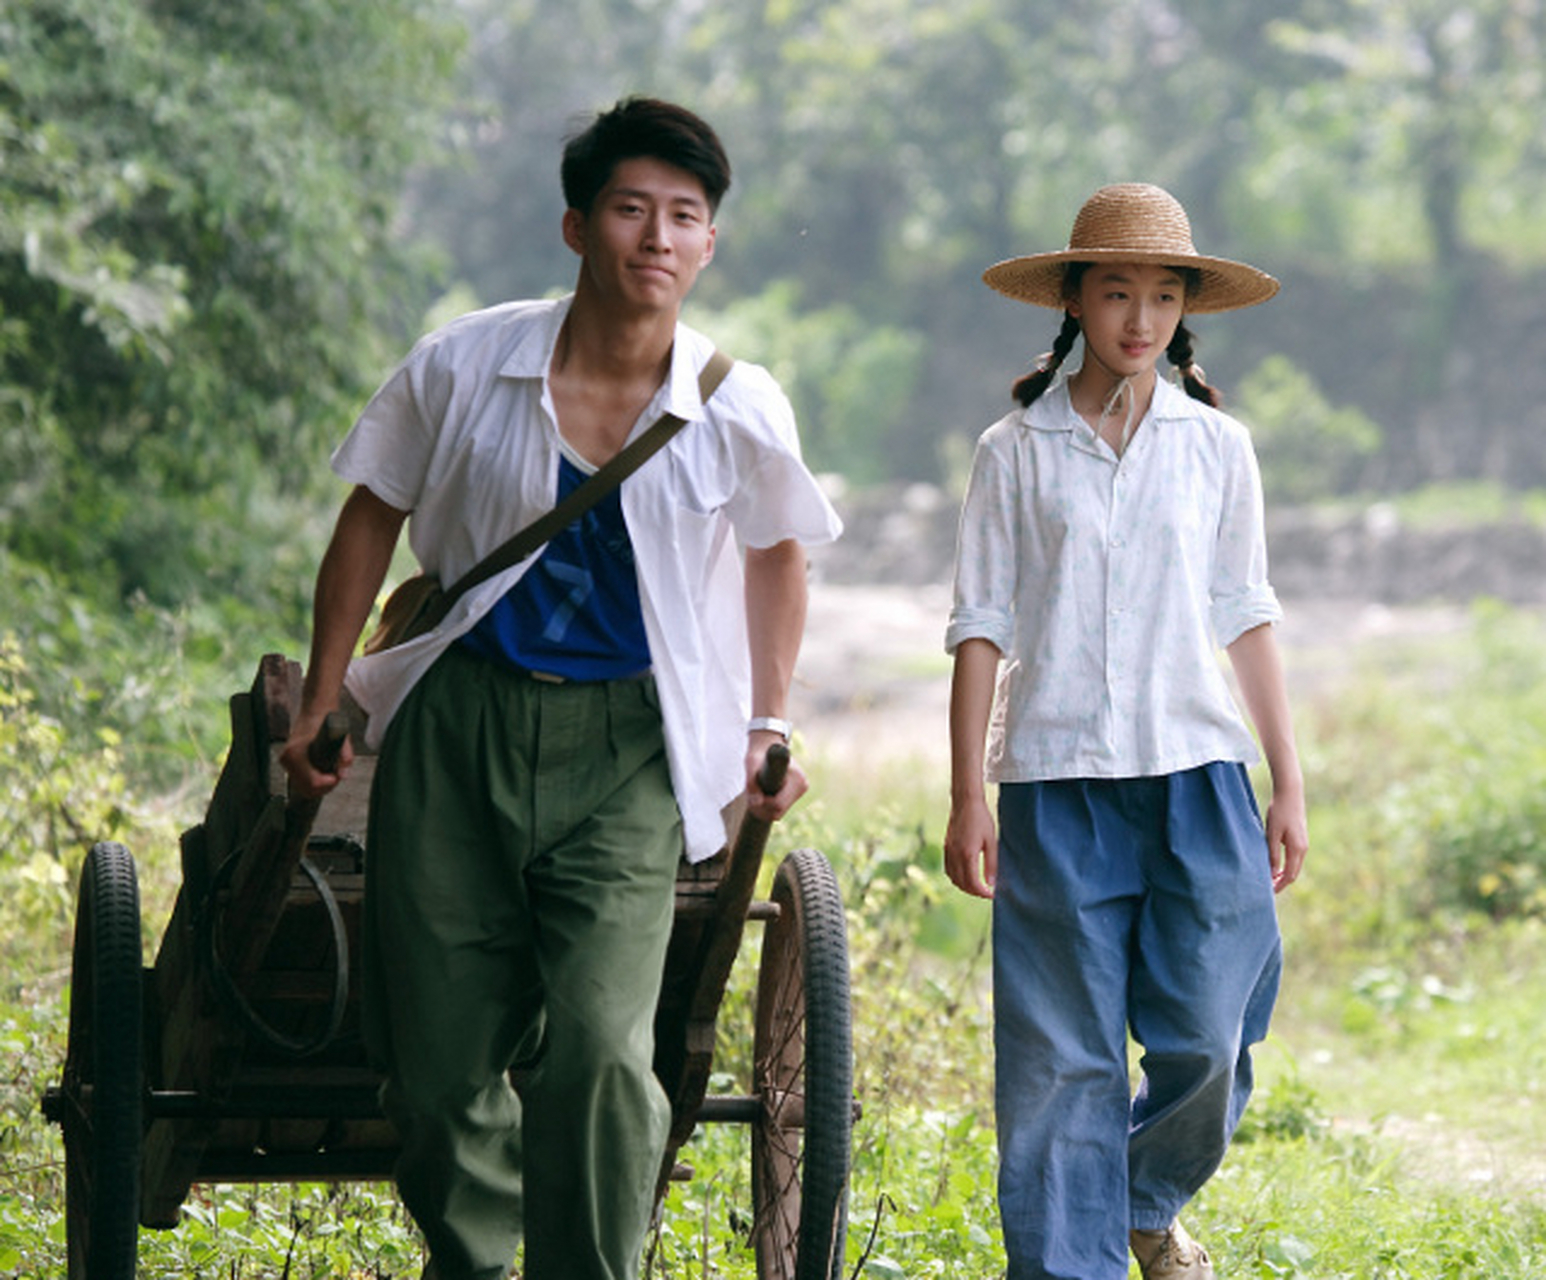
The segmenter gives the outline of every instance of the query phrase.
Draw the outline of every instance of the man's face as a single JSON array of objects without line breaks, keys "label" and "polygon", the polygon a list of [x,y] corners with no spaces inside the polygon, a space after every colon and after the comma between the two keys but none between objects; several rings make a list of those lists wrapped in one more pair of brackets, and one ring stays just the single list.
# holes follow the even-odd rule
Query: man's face
[{"label": "man's face", "polygon": [[707,198],[699,181],[684,170],[655,159],[639,157],[620,162],[587,215],[572,209],[566,212],[563,225],[566,243],[582,258],[582,278],[612,305],[630,311],[678,310],[701,270],[712,258],[716,232]]}]

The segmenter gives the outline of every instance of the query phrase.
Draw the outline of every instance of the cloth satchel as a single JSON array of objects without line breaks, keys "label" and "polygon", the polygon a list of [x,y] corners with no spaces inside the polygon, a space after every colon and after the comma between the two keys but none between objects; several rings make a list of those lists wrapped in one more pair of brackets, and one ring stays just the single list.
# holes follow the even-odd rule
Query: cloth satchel
[{"label": "cloth satchel", "polygon": [[[662,416],[557,505],[504,542],[449,586],[444,588],[436,575],[421,572],[408,578],[391,593],[382,608],[379,624],[362,646],[366,655],[381,652],[431,631],[447,616],[455,602],[468,590],[529,556],[583,515],[656,452],[686,423],[683,419],[669,413]],[[700,397],[707,404],[734,362],[732,358],[716,350],[699,375]]]}]

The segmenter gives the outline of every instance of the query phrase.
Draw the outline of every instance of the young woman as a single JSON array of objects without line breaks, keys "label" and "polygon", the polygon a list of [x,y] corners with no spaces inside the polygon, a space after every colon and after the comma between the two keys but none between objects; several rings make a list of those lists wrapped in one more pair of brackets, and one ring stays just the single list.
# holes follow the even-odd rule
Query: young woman
[{"label": "young woman", "polygon": [[[1176,1216],[1219,1166],[1251,1088],[1250,1046],[1265,1037],[1282,961],[1273,895],[1298,877],[1308,845],[1302,781],[1273,626],[1282,614],[1268,577],[1259,475],[1246,429],[1224,413],[1195,361],[1184,315],[1243,307],[1271,298],[1278,282],[1249,266],[1196,253],[1184,209],[1159,187],[1128,183],[1101,189],[1080,209],[1067,250],[1008,260],[987,270],[984,281],[1007,296],[1064,312],[1054,349],[1013,388],[1019,406],[981,436],[961,517],[954,602],[945,642],[955,658],[951,701],[952,793],[944,856],[949,877],[962,891],[993,899],[998,1189],[1011,1280],[1123,1280],[1131,1247],[1147,1280],[1200,1280],[1214,1274],[1206,1251],[1188,1236]],[[1262,823],[1245,769],[1258,753],[1219,667],[1217,647],[1224,647],[1271,772],[1272,799]],[[1137,1094],[1129,1089],[1127,1032],[1143,1050]],[[1184,391],[1156,374],[1161,353],[1177,369]],[[1061,367],[1082,338],[1082,363],[1070,376]],[[986,800],[986,782],[998,783],[998,825]]]}]

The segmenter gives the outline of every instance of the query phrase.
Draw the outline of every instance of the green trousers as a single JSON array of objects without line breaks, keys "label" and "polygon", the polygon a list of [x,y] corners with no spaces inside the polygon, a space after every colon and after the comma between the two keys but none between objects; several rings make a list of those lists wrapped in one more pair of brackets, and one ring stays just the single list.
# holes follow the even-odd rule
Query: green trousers
[{"label": "green trousers", "polygon": [[[682,831],[668,771],[656,690],[649,679],[592,684],[540,682],[452,649],[431,670],[400,709],[383,742],[372,794],[362,947],[362,1009],[367,1048],[387,1079],[382,1102],[404,1141],[396,1176],[402,1198],[426,1237],[440,1280],[505,1277],[524,1236],[524,1280],[633,1280],[637,1275],[669,1122],[669,1105],[653,1073],[653,1021],[671,923]],[[523,1070],[519,1097],[507,1078],[513,1065]]]}]

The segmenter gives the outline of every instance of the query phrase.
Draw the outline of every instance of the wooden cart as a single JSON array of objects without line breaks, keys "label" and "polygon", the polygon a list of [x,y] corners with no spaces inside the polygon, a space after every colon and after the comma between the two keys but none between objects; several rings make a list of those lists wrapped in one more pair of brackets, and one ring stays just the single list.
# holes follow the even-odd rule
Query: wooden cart
[{"label": "wooden cart", "polygon": [[[126,1280],[134,1275],[139,1227],[174,1228],[194,1183],[386,1180],[399,1145],[378,1104],[379,1079],[366,1062],[359,1033],[355,973],[372,756],[360,752],[345,782],[321,802],[290,801],[278,757],[299,704],[300,666],[273,654],[262,660],[253,687],[231,699],[232,746],[204,820],[181,836],[182,883],[153,967],[142,966],[136,863],[123,845],[96,844],[83,869],[75,932],[68,1042],[61,1083],[45,1092],[43,1112],[61,1126],[65,1144],[69,1280]],[[808,848],[789,854],[776,870],[770,902],[753,902],[768,824],[741,816],[735,839],[712,860],[679,869],[674,923],[656,1021],[656,1071],[672,1102],[673,1120],[657,1196],[692,1172],[678,1157],[697,1124],[716,1120],[750,1125],[756,1273],[767,1280],[836,1280],[842,1270],[853,1104],[846,925],[836,882],[824,856]],[[717,1014],[748,919],[765,926],[754,1018],[753,1075],[742,1095],[708,1096]]]}]

